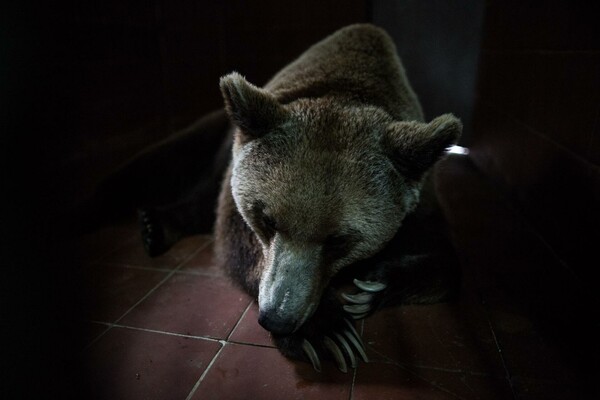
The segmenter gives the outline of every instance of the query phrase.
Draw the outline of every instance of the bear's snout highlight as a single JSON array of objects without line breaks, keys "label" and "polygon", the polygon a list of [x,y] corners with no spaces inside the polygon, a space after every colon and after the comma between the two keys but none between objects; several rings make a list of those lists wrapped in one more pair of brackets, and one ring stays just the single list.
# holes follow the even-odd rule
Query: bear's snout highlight
[{"label": "bear's snout highlight", "polygon": [[297,322],[292,320],[285,319],[277,314],[276,309],[269,309],[267,310],[260,310],[259,313],[258,323],[264,328],[269,331],[275,334],[288,334],[292,333],[296,330]]},{"label": "bear's snout highlight", "polygon": [[291,333],[297,330],[313,312],[321,294],[321,282],[319,249],[315,249],[295,243],[284,240],[277,233],[267,256],[267,264],[263,272],[260,283],[258,300],[259,308],[259,324],[273,333]]}]

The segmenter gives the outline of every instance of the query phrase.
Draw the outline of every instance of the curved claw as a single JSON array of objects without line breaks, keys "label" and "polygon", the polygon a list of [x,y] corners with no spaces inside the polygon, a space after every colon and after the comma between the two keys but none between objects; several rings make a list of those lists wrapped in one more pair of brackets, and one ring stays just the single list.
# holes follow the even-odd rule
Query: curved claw
[{"label": "curved claw", "polygon": [[352,318],[355,320],[359,320],[364,318],[368,316],[369,313],[367,312],[368,313],[355,314],[351,314]]},{"label": "curved claw", "polygon": [[360,314],[369,313],[367,312],[371,310],[371,305],[372,304],[368,303],[366,304],[348,305],[344,305],[343,308],[346,311],[352,314]]},{"label": "curved claw", "polygon": [[314,348],[308,340],[304,339],[302,346],[303,349],[305,353],[310,360],[312,364],[314,369],[318,372],[321,372],[321,366],[319,358]]},{"label": "curved claw", "polygon": [[350,340],[359,353],[362,359],[367,363],[369,362],[368,358],[364,349],[364,345],[360,337],[351,322],[344,318],[344,320],[350,329],[343,331],[344,335]]},{"label": "curved claw", "polygon": [[350,346],[343,336],[336,332],[335,336],[339,343],[341,344],[349,358],[350,362],[352,368],[356,368],[356,359],[352,350]]},{"label": "curved claw", "polygon": [[352,280],[356,286],[360,289],[371,293],[379,292],[385,289],[387,286],[386,284],[379,282],[367,281],[363,281],[356,279]]},{"label": "curved claw", "polygon": [[326,335],[323,339],[323,343],[331,353],[335,359],[339,369],[346,374],[347,371],[347,366],[343,355],[341,350],[333,340]]},{"label": "curved claw", "polygon": [[351,303],[360,304],[364,304],[369,303],[372,299],[374,295],[370,293],[364,292],[363,292],[356,294],[352,295],[344,293],[341,294],[342,298]]}]

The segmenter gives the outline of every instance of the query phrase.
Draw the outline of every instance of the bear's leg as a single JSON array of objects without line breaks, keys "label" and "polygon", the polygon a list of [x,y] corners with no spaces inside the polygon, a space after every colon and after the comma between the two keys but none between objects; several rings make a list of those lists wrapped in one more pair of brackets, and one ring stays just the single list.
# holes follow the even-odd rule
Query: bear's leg
[{"label": "bear's leg", "polygon": [[383,260],[374,260],[370,268],[363,268],[366,273],[356,273],[353,282],[356,288],[352,293],[340,293],[345,302],[344,310],[350,313],[354,319],[361,319],[384,307],[402,304],[429,304],[454,300],[458,295],[461,273],[457,257],[451,246],[437,248],[435,252],[420,254],[406,254]]},{"label": "bear's leg", "polygon": [[[80,229],[90,231],[115,219],[129,216],[134,210],[142,208],[155,208],[160,205],[175,204],[191,192],[197,192],[199,182],[207,186],[207,181],[212,187],[210,193],[212,197],[210,203],[205,202],[212,210],[218,194],[218,189],[231,156],[231,146],[232,140],[229,121],[223,109],[203,117],[187,128],[172,135],[166,139],[143,150],[100,182],[94,196],[83,204],[79,212],[81,221],[86,221]],[[205,232],[210,232],[212,223]]]},{"label": "bear's leg", "polygon": [[215,199],[216,195],[209,193],[196,192],[179,201],[165,206],[142,208],[138,210],[138,218],[144,249],[149,256],[153,257],[163,254],[174,244],[182,238],[196,234],[209,232],[214,222],[214,204],[206,204],[211,200]]}]

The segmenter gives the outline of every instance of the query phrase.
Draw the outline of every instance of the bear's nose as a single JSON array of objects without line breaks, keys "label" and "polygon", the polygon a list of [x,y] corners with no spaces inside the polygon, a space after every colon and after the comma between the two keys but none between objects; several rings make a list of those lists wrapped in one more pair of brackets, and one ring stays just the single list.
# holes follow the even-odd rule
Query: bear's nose
[{"label": "bear's nose", "polygon": [[289,334],[293,332],[295,327],[295,322],[283,318],[278,315],[273,311],[265,310],[259,310],[259,316],[258,321],[261,326],[267,330],[273,333],[278,334]]}]

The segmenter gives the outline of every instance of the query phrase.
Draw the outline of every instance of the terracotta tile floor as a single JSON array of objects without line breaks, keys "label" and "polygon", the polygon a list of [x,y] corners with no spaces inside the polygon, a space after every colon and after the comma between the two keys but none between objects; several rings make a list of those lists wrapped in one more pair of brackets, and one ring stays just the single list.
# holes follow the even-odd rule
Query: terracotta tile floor
[{"label": "terracotta tile floor", "polygon": [[[398,307],[382,311],[359,324],[371,360],[344,374],[329,364],[318,374],[307,364],[288,361],[273,347],[268,334],[257,323],[257,307],[250,297],[233,286],[211,262],[212,237],[198,236],[185,239],[165,255],[151,260],[143,254],[135,224],[114,226],[82,237],[83,266],[85,345],[82,350],[91,393],[98,399],[487,399],[568,399],[591,398],[588,384],[595,377],[586,366],[586,360],[594,358],[591,323],[583,317],[586,295],[579,292],[579,284],[541,239],[491,188],[465,157],[446,160],[440,172],[444,180],[440,188],[463,265],[463,291],[458,303]],[[573,340],[569,331],[590,331]],[[563,344],[571,339],[568,352]]]}]

